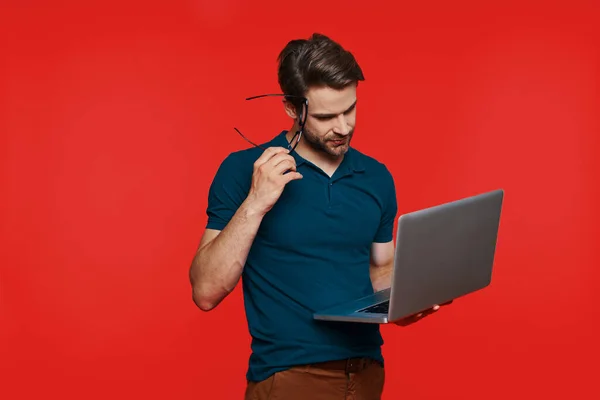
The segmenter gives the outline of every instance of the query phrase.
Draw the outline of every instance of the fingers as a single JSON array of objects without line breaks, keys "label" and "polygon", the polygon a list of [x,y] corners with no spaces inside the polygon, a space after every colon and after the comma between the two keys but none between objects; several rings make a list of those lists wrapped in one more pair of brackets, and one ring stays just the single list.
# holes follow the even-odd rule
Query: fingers
[{"label": "fingers", "polygon": [[302,179],[303,177],[300,173],[296,172],[289,172],[283,176],[284,182],[286,184],[291,181],[294,180]]},{"label": "fingers", "polygon": [[288,150],[282,147],[269,147],[263,152],[259,158],[255,161],[254,166],[258,168],[267,162],[272,158],[277,155],[283,153],[288,154]]},{"label": "fingers", "polygon": [[285,159],[278,163],[273,169],[273,170],[277,175],[281,175],[287,171],[296,171],[296,165],[295,160],[293,160]]},{"label": "fingers", "polygon": [[291,169],[296,170],[296,162],[292,155],[286,154],[278,154],[271,158],[265,165],[265,167],[271,167],[280,173],[282,173],[287,170]]},{"label": "fingers", "polygon": [[452,303],[452,301],[442,303],[439,305],[435,305],[428,309],[418,313],[412,315],[394,323],[397,325],[403,326],[407,326],[420,320],[429,315],[434,313],[440,309],[444,305]]},{"label": "fingers", "polygon": [[278,152],[260,166],[258,168],[268,175],[279,176],[283,175],[286,171],[296,171],[296,162],[292,155],[287,154],[289,153]]},{"label": "fingers", "polygon": [[277,177],[282,179],[284,184],[286,184],[292,180],[301,179],[304,177],[296,171],[296,162],[293,156],[290,155],[287,149],[280,147],[271,147],[264,151],[262,155],[255,162],[255,168],[268,175],[273,174],[273,178]]},{"label": "fingers", "polygon": [[267,154],[268,148],[255,163],[255,167],[264,170],[270,170],[276,167],[280,164],[285,161],[291,162],[295,169],[295,159],[285,151],[278,150],[270,152],[270,154]]},{"label": "fingers", "polygon": [[273,170],[277,176],[281,178],[284,184],[286,184],[292,180],[301,179],[304,177],[301,174],[297,172],[295,160],[293,158],[290,160],[286,159],[280,162]]},{"label": "fingers", "polygon": [[434,312],[438,310],[439,310],[440,306],[438,305],[434,305],[432,308],[427,310],[423,312],[421,312],[415,315],[416,319],[421,318]]}]

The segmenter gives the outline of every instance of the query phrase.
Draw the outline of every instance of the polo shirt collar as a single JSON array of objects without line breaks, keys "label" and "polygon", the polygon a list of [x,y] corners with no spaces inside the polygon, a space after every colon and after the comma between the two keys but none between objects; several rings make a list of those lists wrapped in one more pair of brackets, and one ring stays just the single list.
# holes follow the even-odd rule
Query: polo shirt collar
[{"label": "polo shirt collar", "polygon": [[[365,172],[365,166],[360,155],[351,147],[345,155],[339,169],[345,169],[349,172]],[[286,138],[287,130],[284,130],[278,135],[273,142],[273,146],[280,146],[286,148],[290,145],[289,144]],[[296,166],[300,166],[308,161],[302,157],[295,151],[292,154],[296,162]]]},{"label": "polo shirt collar", "polygon": [[348,159],[349,163],[349,168],[354,172],[364,172],[365,170],[366,169],[361,156],[356,150],[351,147],[350,147],[348,151],[345,156],[345,160]]}]

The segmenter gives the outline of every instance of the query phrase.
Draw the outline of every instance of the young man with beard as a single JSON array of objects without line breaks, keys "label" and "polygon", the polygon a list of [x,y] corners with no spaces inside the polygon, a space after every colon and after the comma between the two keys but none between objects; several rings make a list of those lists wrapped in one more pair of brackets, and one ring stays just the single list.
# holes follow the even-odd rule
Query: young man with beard
[{"label": "young man with beard", "polygon": [[209,311],[218,305],[242,279],[246,315],[252,342],[247,378],[246,399],[368,399],[380,399],[384,384],[384,367],[381,349],[383,341],[377,324],[346,323],[314,321],[313,312],[389,287],[394,255],[393,231],[397,210],[394,180],[385,165],[351,147],[357,112],[357,84],[365,79],[362,71],[352,54],[326,36],[314,34],[308,39],[291,40],[279,55],[278,79],[285,98],[285,111],[294,121],[292,128],[277,135],[268,144],[229,154],[220,167],[209,190],[207,226],[190,269],[193,299],[200,309]]}]

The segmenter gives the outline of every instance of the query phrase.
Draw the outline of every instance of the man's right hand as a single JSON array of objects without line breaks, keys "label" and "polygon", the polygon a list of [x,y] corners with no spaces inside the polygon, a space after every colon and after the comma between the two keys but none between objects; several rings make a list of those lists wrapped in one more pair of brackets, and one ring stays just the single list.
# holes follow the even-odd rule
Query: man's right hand
[{"label": "man's right hand", "polygon": [[286,184],[293,180],[302,179],[302,175],[296,171],[296,163],[294,158],[289,154],[288,150],[282,147],[270,147],[258,158],[254,164],[251,188],[250,189],[247,200],[249,205],[258,212],[264,215],[273,207],[281,195]]}]

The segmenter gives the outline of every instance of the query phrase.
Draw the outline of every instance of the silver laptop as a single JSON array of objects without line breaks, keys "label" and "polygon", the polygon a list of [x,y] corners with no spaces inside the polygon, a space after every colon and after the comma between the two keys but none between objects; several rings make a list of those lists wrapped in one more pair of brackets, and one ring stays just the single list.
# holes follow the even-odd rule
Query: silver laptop
[{"label": "silver laptop", "polygon": [[495,253],[504,191],[499,189],[493,191],[401,215],[398,220],[395,256],[391,287],[362,298],[327,309],[316,312],[313,317],[318,320],[376,323],[383,324],[395,321],[484,288],[490,284]]}]

